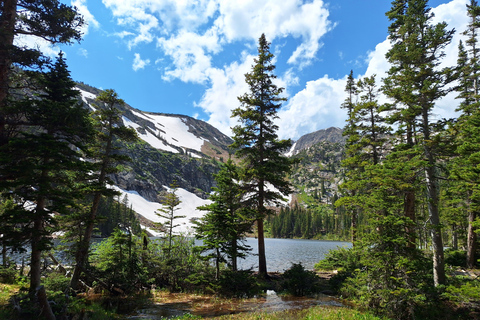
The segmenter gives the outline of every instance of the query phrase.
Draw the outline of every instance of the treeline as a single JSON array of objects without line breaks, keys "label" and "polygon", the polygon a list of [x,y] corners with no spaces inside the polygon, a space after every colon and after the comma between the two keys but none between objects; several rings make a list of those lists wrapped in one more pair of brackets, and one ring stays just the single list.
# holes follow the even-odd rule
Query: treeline
[{"label": "treeline", "polygon": [[266,227],[270,232],[270,236],[277,238],[291,238],[314,239],[330,239],[349,240],[349,228],[351,221],[349,214],[340,214],[338,210],[334,209],[331,205],[321,204],[312,209],[296,204],[292,207],[281,208],[278,214],[267,217],[266,223]]},{"label": "treeline", "polygon": [[[341,289],[344,295],[356,300],[359,304],[396,319],[441,318],[444,305],[427,303],[436,299],[447,299],[467,308],[479,308],[478,302],[479,282],[469,277],[461,279],[449,272],[446,263],[474,268],[478,265],[478,244],[480,196],[480,172],[478,168],[480,157],[480,71],[478,38],[480,11],[477,1],[471,0],[467,6],[468,26],[463,32],[466,41],[458,44],[458,65],[442,67],[445,48],[451,43],[454,32],[446,23],[435,23],[427,1],[393,1],[387,16],[391,23],[388,30],[391,47],[386,55],[390,68],[380,87],[375,75],[354,79],[353,72],[349,74],[345,88],[346,98],[342,105],[348,116],[344,130],[346,141],[345,159],[341,162],[346,177],[340,187],[341,197],[335,204],[351,216],[351,239],[355,248],[330,255],[329,263],[348,272],[342,276]],[[433,114],[434,106],[451,91],[456,93],[459,117],[455,119],[437,119]],[[463,261],[459,264],[460,252],[444,251],[447,244],[454,249],[464,248]],[[379,103],[380,93],[387,97],[388,103]],[[457,261],[450,259],[456,253]],[[430,314],[421,314],[428,309]]]}]

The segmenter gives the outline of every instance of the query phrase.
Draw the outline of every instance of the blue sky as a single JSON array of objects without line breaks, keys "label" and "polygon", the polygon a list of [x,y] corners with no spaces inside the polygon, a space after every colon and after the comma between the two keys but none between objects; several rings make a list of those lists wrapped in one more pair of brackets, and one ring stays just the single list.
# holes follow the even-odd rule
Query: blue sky
[{"label": "blue sky", "polygon": [[[145,111],[188,115],[207,121],[229,135],[235,120],[230,118],[231,110],[239,105],[236,97],[247,91],[243,75],[251,69],[259,36],[264,32],[276,58],[278,85],[286,88],[285,94],[288,99],[279,113],[280,137],[297,139],[304,134],[332,126],[343,127],[346,114],[339,107],[344,98],[345,76],[353,69],[356,78],[377,73],[378,82],[388,68],[384,55],[388,48],[387,33],[388,21],[384,14],[390,7],[390,0],[281,0],[75,0],[63,2],[79,7],[87,22],[84,30],[84,40],[79,44],[44,49],[51,54],[64,50],[73,79],[104,89],[114,88],[122,99],[135,108]],[[458,31],[451,47],[447,49],[446,65],[455,64],[459,34],[466,26],[465,4],[470,0],[430,0],[437,20],[446,21]],[[436,110],[438,117],[450,117],[455,109],[455,101],[451,96],[440,102]]]}]

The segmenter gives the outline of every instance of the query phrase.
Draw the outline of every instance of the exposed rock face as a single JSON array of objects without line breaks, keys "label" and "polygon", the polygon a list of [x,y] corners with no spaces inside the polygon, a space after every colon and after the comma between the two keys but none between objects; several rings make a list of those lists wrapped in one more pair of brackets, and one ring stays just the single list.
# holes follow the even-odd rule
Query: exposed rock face
[{"label": "exposed rock face", "polygon": [[343,145],[345,142],[345,138],[342,136],[343,130],[339,128],[334,127],[330,127],[330,128],[319,130],[315,132],[302,136],[299,140],[294,143],[288,154],[288,155],[292,156],[297,154],[301,151],[306,149],[316,144],[324,141],[332,143],[339,143]]},{"label": "exposed rock face", "polygon": [[[214,173],[218,172],[220,166],[219,162],[228,159],[229,146],[234,141],[206,122],[188,116],[169,114],[144,112],[125,104],[117,107],[123,111],[123,121],[125,125],[134,128],[141,139],[135,143],[127,143],[117,142],[119,153],[129,156],[131,161],[124,164],[124,170],[111,176],[113,183],[123,190],[135,191],[149,201],[158,202],[158,194],[175,181],[182,188],[204,199],[215,184]],[[94,100],[101,90],[83,84],[76,85],[81,91],[83,101],[93,110],[103,107]]]}]

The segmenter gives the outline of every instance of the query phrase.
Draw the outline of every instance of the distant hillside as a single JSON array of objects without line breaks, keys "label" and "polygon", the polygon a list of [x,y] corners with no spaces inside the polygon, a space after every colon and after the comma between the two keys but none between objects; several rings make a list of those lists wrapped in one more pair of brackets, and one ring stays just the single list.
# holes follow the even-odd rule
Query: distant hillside
[{"label": "distant hillside", "polygon": [[[217,129],[203,121],[182,115],[145,112],[126,104],[119,108],[124,112],[123,121],[124,125],[135,129],[140,139],[137,143],[117,143],[121,148],[121,152],[129,156],[132,161],[124,165],[124,170],[112,176],[116,188],[123,194],[127,196],[134,210],[144,218],[144,225],[148,224],[147,220],[160,221],[154,212],[161,207],[160,203],[173,180],[177,182],[180,188],[178,193],[181,197],[182,202],[178,214],[187,216],[176,231],[186,232],[192,224],[190,220],[200,218],[204,214],[195,210],[196,206],[205,204],[207,197],[215,183],[213,175],[219,170],[220,164],[224,159],[228,159],[228,147],[233,141]],[[77,88],[81,93],[81,99],[93,110],[102,107],[94,100],[101,90],[78,82]]]},{"label": "distant hillside", "polygon": [[291,148],[287,154],[289,156],[293,156],[297,154],[301,151],[306,149],[316,144],[321,142],[338,143],[342,146],[345,142],[345,138],[342,136],[343,130],[339,128],[334,127],[330,127],[330,128],[319,130],[315,132],[307,134],[303,136],[294,143]]},{"label": "distant hillside", "polygon": [[[192,219],[198,219],[204,213],[196,210],[196,206],[207,203],[208,194],[215,185],[214,175],[219,169],[221,162],[228,159],[229,145],[234,141],[204,121],[181,115],[145,112],[126,104],[120,108],[124,113],[123,118],[124,125],[135,129],[141,141],[134,143],[121,143],[121,152],[129,156],[132,161],[124,165],[124,170],[112,177],[116,189],[127,196],[134,210],[142,216],[141,220],[144,226],[151,225],[150,221],[160,221],[154,211],[161,207],[161,200],[173,181],[177,181],[182,202],[178,215],[186,215],[177,231],[185,232],[192,226]],[[343,154],[345,141],[341,129],[332,127],[305,135],[296,141],[287,155],[299,159],[290,177],[298,194],[315,195],[315,199],[320,203],[331,203],[337,192],[337,187],[340,180],[340,164]],[[101,106],[94,100],[102,90],[80,83],[77,87],[81,93],[81,98],[93,111]]]},{"label": "distant hillside", "polygon": [[319,203],[331,203],[338,193],[338,185],[342,179],[341,162],[344,152],[345,139],[342,135],[343,130],[332,127],[327,129],[321,130],[302,136],[292,147],[288,154],[290,157],[298,159],[298,163],[293,169],[291,180],[295,187],[298,194],[303,194],[314,197]]}]

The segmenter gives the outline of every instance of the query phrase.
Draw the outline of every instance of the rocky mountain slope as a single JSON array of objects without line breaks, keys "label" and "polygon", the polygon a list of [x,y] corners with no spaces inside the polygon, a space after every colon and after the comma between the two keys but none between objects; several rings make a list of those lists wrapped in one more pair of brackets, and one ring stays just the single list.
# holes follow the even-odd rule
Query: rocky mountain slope
[{"label": "rocky mountain slope", "polygon": [[[124,165],[124,170],[112,177],[115,186],[123,195],[127,195],[130,203],[136,212],[147,220],[160,221],[154,211],[162,207],[160,203],[172,182],[176,181],[180,188],[178,192],[182,201],[178,214],[185,216],[178,231],[186,231],[191,224],[189,220],[200,217],[203,213],[195,210],[196,206],[206,204],[208,195],[215,183],[213,176],[219,170],[220,162],[228,158],[229,151],[228,147],[233,141],[217,129],[205,122],[187,116],[168,114],[144,112],[126,104],[120,108],[123,112],[123,121],[124,125],[135,129],[140,139],[135,143],[124,143],[120,145],[122,152],[129,156],[132,160]],[[81,94],[81,99],[93,110],[101,106],[94,100],[101,90],[79,83],[77,87]]]},{"label": "rocky mountain slope", "polygon": [[[180,187],[178,193],[182,201],[178,215],[186,215],[176,232],[186,232],[190,230],[192,220],[200,217],[204,214],[196,210],[197,206],[207,203],[206,197],[215,183],[213,176],[219,169],[220,163],[229,156],[229,146],[233,141],[217,129],[203,121],[182,115],[145,112],[126,104],[122,108],[124,125],[135,129],[140,139],[137,143],[124,143],[120,146],[122,151],[133,160],[124,165],[124,170],[112,177],[117,190],[127,197],[133,208],[140,215],[143,226],[148,226],[150,221],[161,221],[154,211],[162,207],[161,202],[171,183],[175,180]],[[305,135],[295,142],[287,155],[299,159],[291,177],[298,193],[317,193],[322,202],[326,202],[337,190],[340,163],[343,152],[344,138],[340,128],[330,128]],[[95,100],[100,90],[79,82],[77,88],[81,93],[82,100],[93,110],[100,107]]]}]

